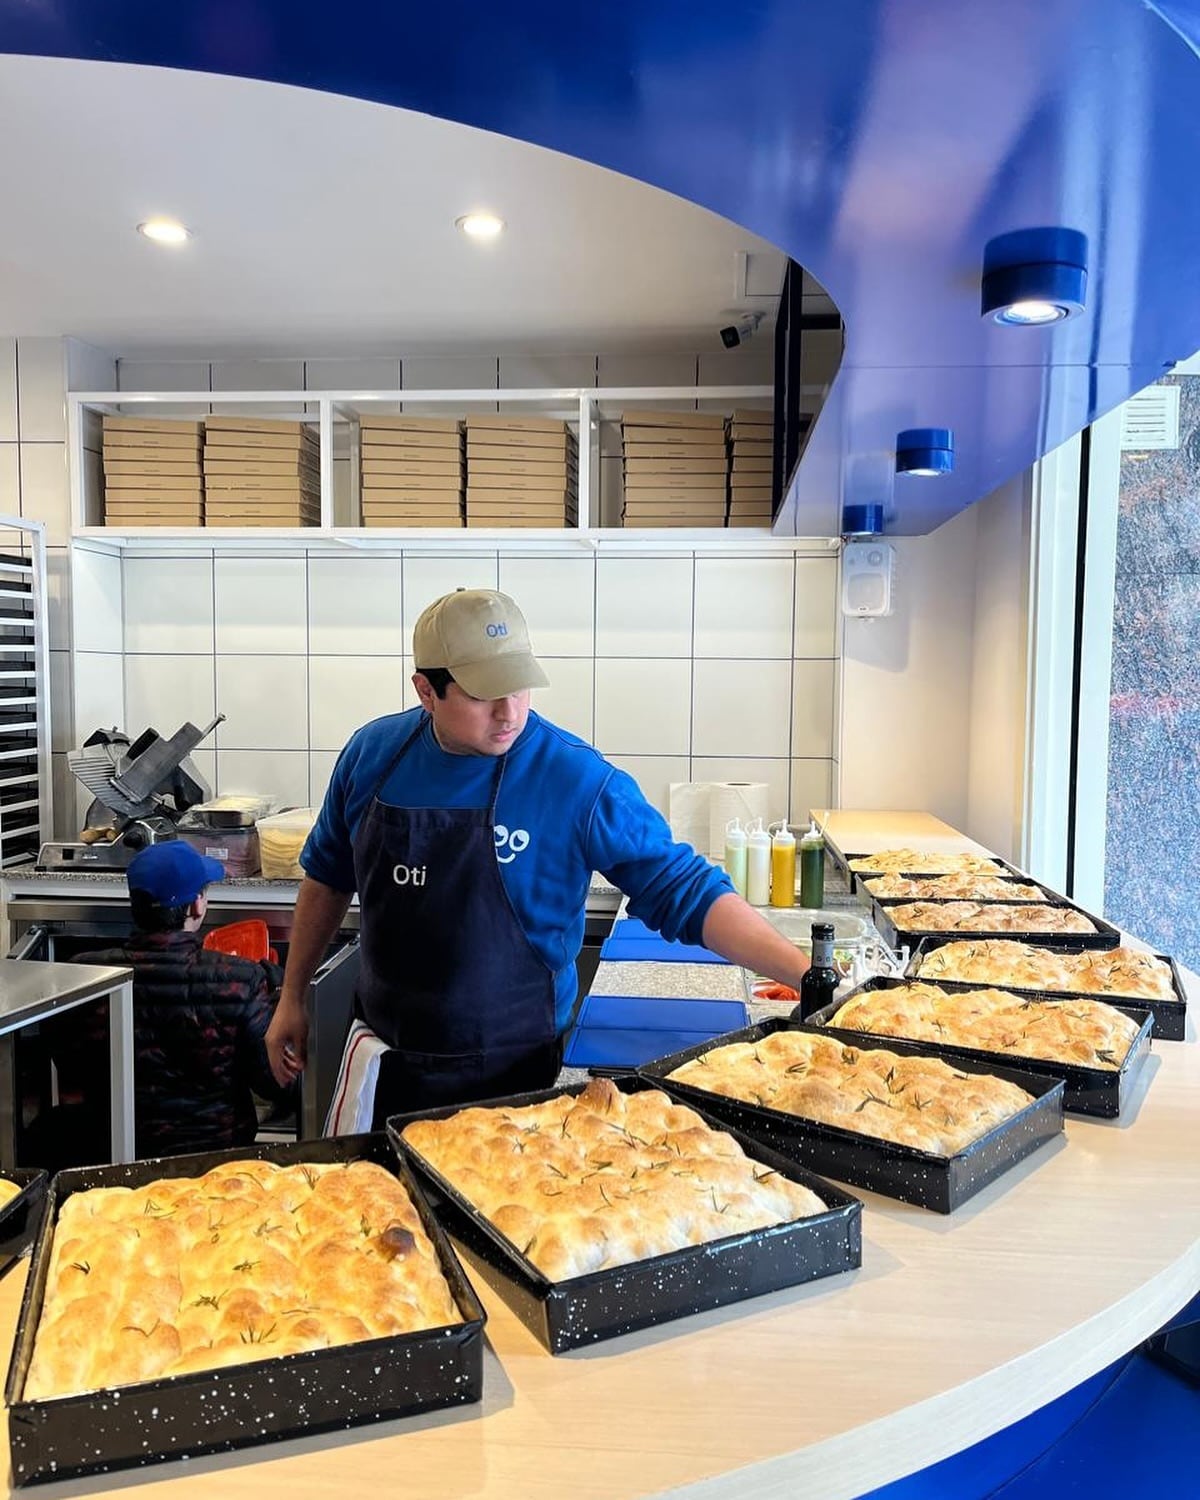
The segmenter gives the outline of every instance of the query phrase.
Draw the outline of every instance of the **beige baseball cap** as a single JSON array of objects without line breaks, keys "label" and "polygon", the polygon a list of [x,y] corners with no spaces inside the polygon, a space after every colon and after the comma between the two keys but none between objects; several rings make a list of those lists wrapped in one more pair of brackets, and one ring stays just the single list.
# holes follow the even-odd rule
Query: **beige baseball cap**
[{"label": "beige baseball cap", "polygon": [[516,603],[507,595],[493,590],[462,589],[441,597],[425,609],[415,624],[413,640],[414,665],[418,671],[428,668],[448,669],[462,689],[476,699],[491,700],[532,688],[548,686],[548,680],[532,653],[526,622]]}]

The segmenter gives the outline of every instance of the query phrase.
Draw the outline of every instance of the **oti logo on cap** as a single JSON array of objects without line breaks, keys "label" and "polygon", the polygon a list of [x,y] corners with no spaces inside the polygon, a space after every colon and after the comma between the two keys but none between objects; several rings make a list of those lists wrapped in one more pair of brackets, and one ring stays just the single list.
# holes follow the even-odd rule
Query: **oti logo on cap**
[{"label": "oti logo on cap", "polygon": [[508,635],[508,627],[504,622],[488,624],[485,628],[485,632],[488,637],[493,638],[504,637]]}]

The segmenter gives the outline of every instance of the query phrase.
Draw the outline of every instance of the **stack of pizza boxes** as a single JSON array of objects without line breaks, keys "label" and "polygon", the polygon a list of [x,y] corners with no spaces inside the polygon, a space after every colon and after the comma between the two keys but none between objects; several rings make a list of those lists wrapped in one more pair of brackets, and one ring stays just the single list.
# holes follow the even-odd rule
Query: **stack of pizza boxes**
[{"label": "stack of pizza boxes", "polygon": [[578,491],[576,439],[565,421],[552,418],[485,414],[467,416],[467,466],[466,523],[469,528],[564,528],[578,525],[577,495]]},{"label": "stack of pizza boxes", "polygon": [[465,472],[462,421],[456,418],[412,415],[390,416],[363,414],[360,418],[362,523],[368,527],[462,527]]},{"label": "stack of pizza boxes", "polygon": [[624,483],[623,526],[628,527],[724,527],[726,520],[728,464],[725,416],[699,412],[638,411],[625,413],[622,424]]},{"label": "stack of pizza boxes", "polygon": [[215,416],[206,419],[204,436],[205,524],[212,527],[303,527],[320,525],[319,441],[310,423],[261,417]]},{"label": "stack of pizza boxes", "polygon": [[104,519],[108,526],[159,526],[198,527],[203,524],[204,491],[201,461],[202,424],[199,420],[167,419],[137,416],[107,416],[103,417]]},{"label": "stack of pizza boxes", "polygon": [[750,410],[734,410],[730,431],[730,488],[729,527],[770,527],[772,522],[773,418],[771,411]]}]

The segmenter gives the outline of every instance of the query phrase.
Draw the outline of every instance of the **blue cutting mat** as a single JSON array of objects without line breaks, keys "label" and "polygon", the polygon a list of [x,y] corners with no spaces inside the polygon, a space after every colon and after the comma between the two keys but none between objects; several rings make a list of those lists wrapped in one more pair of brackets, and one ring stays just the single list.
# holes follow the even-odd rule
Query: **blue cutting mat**
[{"label": "blue cutting mat", "polygon": [[701,946],[669,941],[650,929],[638,919],[626,919],[616,923],[612,932],[601,946],[601,959],[609,961],[678,962],[727,963],[725,959]]},{"label": "blue cutting mat", "polygon": [[693,999],[689,1000],[590,995],[585,999],[576,1024],[567,1039],[563,1061],[566,1066],[600,1068],[633,1068],[658,1057],[666,1056],[749,1024],[746,1004],[730,1000]]}]

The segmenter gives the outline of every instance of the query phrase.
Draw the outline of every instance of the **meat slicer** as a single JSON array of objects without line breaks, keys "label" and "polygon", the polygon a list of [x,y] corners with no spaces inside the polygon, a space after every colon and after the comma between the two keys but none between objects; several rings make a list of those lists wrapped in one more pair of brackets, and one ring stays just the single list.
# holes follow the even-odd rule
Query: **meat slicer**
[{"label": "meat slicer", "polygon": [[189,808],[208,799],[211,791],[189,756],[225,717],[220,715],[202,729],[187,721],[168,739],[149,728],[134,741],[115,729],[95,731],[78,750],[68,752],[68,767],[93,796],[78,842],[54,841],[42,844],[36,868],[51,870],[123,870],[136,853],[153,843],[176,837],[176,823]]}]

